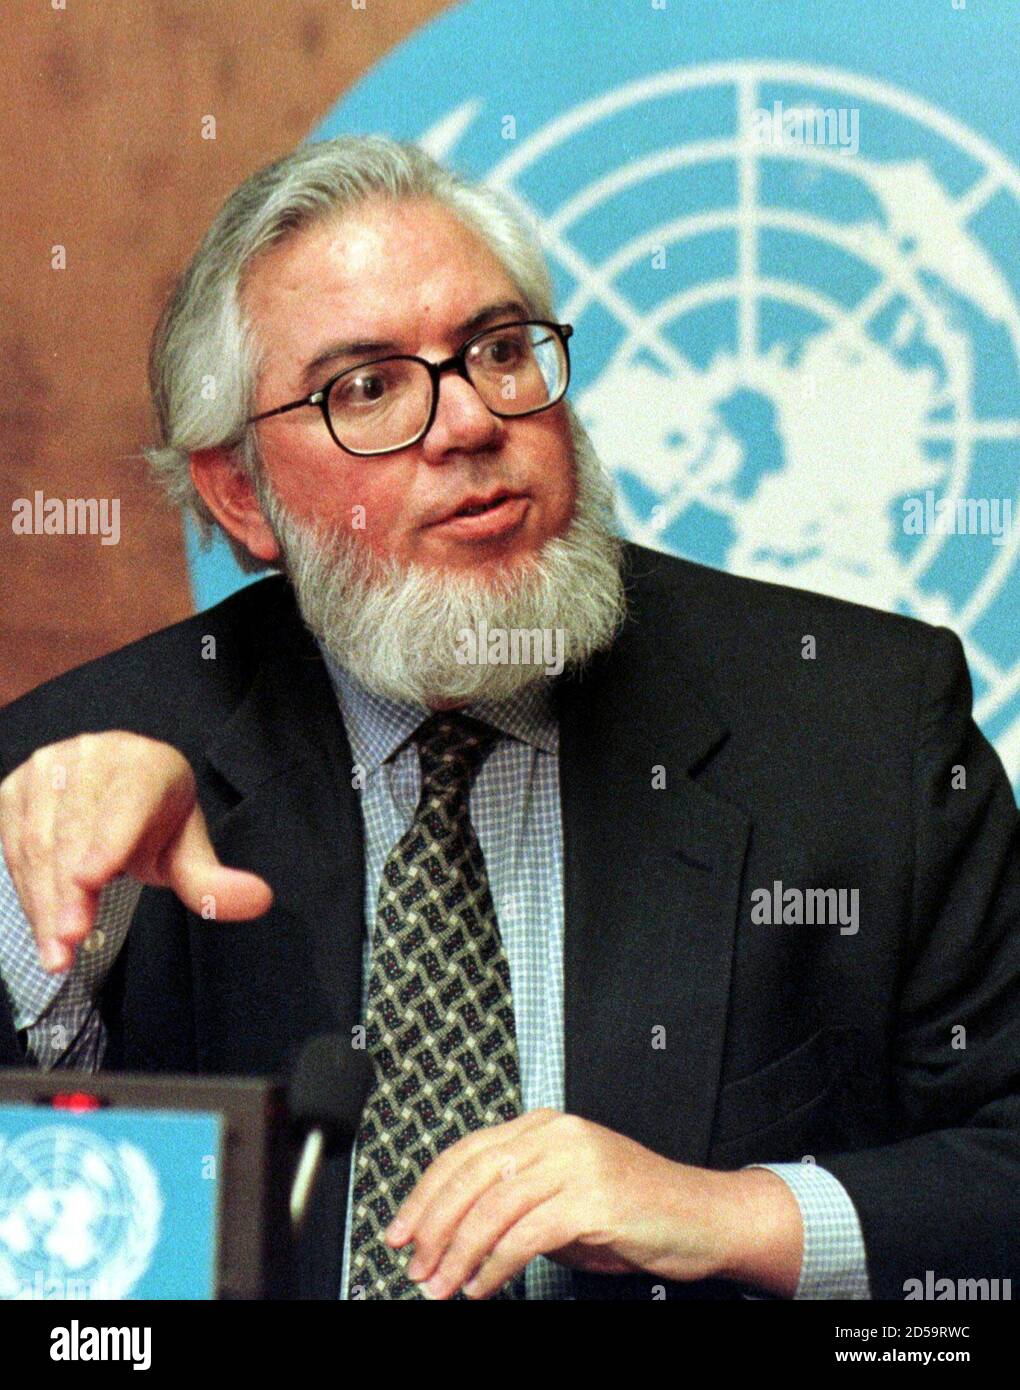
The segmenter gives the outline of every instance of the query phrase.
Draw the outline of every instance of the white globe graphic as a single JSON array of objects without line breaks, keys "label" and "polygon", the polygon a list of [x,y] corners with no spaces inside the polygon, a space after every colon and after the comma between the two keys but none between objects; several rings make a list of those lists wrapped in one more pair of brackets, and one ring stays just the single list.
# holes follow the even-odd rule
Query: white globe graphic
[{"label": "white globe graphic", "polygon": [[158,1235],[162,1204],[156,1174],[142,1152],[126,1142],[114,1146],[98,1136],[65,1126],[34,1128],[18,1138],[0,1144],[0,1298],[124,1298],[149,1266]]},{"label": "white globe graphic", "polygon": [[[947,114],[893,86],[848,72],[791,63],[742,62],[661,72],[579,104],[509,144],[509,154],[484,175],[534,223],[561,286],[561,317],[576,325],[574,405],[618,483],[620,518],[631,539],[751,576],[822,592],[954,627],[964,643],[975,686],[975,716],[993,735],[1014,782],[1020,777],[1020,642],[1014,642],[1020,517],[1016,383],[1020,381],[1020,311],[1009,269],[1016,245],[1000,229],[1019,225],[1020,171],[986,141]],[[419,138],[433,154],[447,157],[485,102],[480,93]],[[594,367],[583,359],[586,337],[604,348]],[[598,170],[574,188],[564,170]],[[846,113],[842,129],[820,113]],[[825,130],[830,143],[813,143],[811,132]],[[617,152],[609,168],[599,149]]]}]

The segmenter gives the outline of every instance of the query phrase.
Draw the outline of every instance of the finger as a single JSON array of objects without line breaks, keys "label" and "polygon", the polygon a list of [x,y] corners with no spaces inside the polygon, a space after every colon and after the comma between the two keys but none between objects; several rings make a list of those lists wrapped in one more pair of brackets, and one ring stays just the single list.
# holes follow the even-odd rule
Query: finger
[{"label": "finger", "polygon": [[271,905],[273,896],[271,888],[260,876],[248,871],[225,867],[220,862],[209,839],[202,811],[196,806],[177,839],[165,856],[163,867],[169,886],[192,911],[210,920],[248,920],[263,915]]},{"label": "finger", "polygon": [[12,815],[4,819],[0,831],[4,858],[9,876],[23,914],[34,932],[38,921],[45,920],[45,895],[49,886],[45,879],[40,885],[44,892],[37,891],[35,877],[18,820]]},{"label": "finger", "polygon": [[74,878],[80,887],[97,887],[122,872],[130,873],[144,883],[170,887],[191,910],[211,920],[246,920],[263,914],[272,903],[272,891],[260,877],[247,871],[230,869],[221,864],[210,841],[201,809],[195,804],[181,820],[172,820],[169,811],[154,826],[146,824],[145,804],[136,796],[128,806],[122,805],[114,819],[97,833]]},{"label": "finger", "polygon": [[466,1136],[444,1151],[433,1161],[402,1205],[386,1233],[387,1241],[395,1248],[405,1244],[415,1230],[425,1212],[443,1186],[464,1162],[478,1153],[498,1145],[505,1148],[532,1131],[540,1128],[559,1115],[558,1111],[545,1108],[529,1112],[503,1124],[485,1127]]},{"label": "finger", "polygon": [[35,867],[18,886],[19,896],[26,918],[32,928],[40,961],[44,968],[51,973],[60,973],[71,968],[74,962],[76,945],[87,936],[90,925],[87,902],[77,903],[62,892],[51,861]]},{"label": "finger", "polygon": [[561,1188],[549,1172],[531,1169],[526,1175],[519,1175],[497,1183],[484,1193],[463,1217],[436,1268],[425,1272],[414,1271],[418,1253],[408,1270],[409,1278],[426,1281],[429,1296],[439,1299],[447,1298],[463,1286],[490,1256],[502,1237],[530,1211],[555,1196]]},{"label": "finger", "polygon": [[[55,816],[52,849],[49,859],[49,879],[51,891],[51,912],[45,924],[39,925],[50,941],[71,949],[71,960],[75,949],[88,935],[94,926],[98,909],[99,891],[79,885],[74,877],[88,833],[83,819],[73,817],[73,810],[68,814]],[[60,953],[65,963],[68,958],[65,951]],[[50,951],[50,955],[55,961],[57,953]]]},{"label": "finger", "polygon": [[99,892],[78,888],[69,877],[59,884],[52,917],[35,931],[42,961],[47,970],[58,971],[69,969],[74,961],[77,948],[86,940],[93,929],[98,915]]},{"label": "finger", "polygon": [[[56,815],[53,797],[33,798],[30,794],[33,775],[39,768],[25,767],[17,778],[9,779],[5,810],[1,831],[8,872],[26,919],[32,929],[41,964],[51,972],[67,970],[74,961],[74,943],[87,935],[90,923],[79,924],[81,918],[87,919],[90,905],[76,893],[71,894],[71,903],[67,904],[57,869],[54,840]],[[59,940],[64,927],[71,927],[70,943],[66,944]],[[69,916],[64,916],[65,905],[70,907]]]},{"label": "finger", "polygon": [[69,887],[55,875],[51,861],[34,867],[26,874],[12,870],[11,877],[25,916],[32,929],[41,963],[49,972],[66,971],[73,964],[76,946],[86,938],[94,923],[99,895]]},{"label": "finger", "polygon": [[463,1285],[463,1290],[470,1299],[484,1299],[499,1291],[509,1280],[537,1256],[558,1249],[571,1239],[563,1211],[563,1198],[557,1195],[529,1210],[501,1236],[473,1278]]},{"label": "finger", "polygon": [[41,876],[23,875],[20,866],[9,863],[9,873],[23,913],[32,931],[40,961],[45,969],[58,972],[67,969],[73,961],[74,951],[61,943],[57,934],[58,908],[48,872]]},{"label": "finger", "polygon": [[61,974],[73,968],[76,955],[75,949],[54,936],[44,935],[37,937],[37,945],[40,961],[44,969],[50,974]]},{"label": "finger", "polygon": [[467,1157],[436,1192],[423,1211],[415,1227],[413,1235],[415,1254],[408,1272],[413,1279],[428,1278],[457,1237],[462,1222],[491,1189],[510,1182],[535,1164],[544,1154],[540,1144],[525,1150],[520,1136],[515,1144],[491,1145]]}]

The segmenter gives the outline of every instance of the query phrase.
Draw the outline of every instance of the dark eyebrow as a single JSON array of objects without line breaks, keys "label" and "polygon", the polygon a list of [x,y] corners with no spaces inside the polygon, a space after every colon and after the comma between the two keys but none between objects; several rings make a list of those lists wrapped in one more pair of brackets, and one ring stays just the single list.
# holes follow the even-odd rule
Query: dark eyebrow
[{"label": "dark eyebrow", "polygon": [[[381,340],[345,340],[331,343],[304,366],[300,379],[301,387],[311,389],[314,380],[325,365],[347,358],[355,359],[352,365],[389,353],[401,353],[401,346],[397,342]],[[516,319],[528,319],[530,312],[522,302],[511,299],[488,305],[458,325],[453,331],[453,337],[466,339],[482,328],[489,322],[503,318]]]}]

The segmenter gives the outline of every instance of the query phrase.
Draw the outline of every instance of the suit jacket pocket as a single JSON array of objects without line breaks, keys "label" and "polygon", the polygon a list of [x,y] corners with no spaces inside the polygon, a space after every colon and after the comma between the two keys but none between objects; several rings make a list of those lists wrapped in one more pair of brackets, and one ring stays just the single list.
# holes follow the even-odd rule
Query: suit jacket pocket
[{"label": "suit jacket pocket", "polygon": [[843,1027],[826,1027],[817,1031],[794,1049],[755,1072],[721,1088],[713,1137],[713,1147],[734,1143],[775,1128],[806,1114],[837,1088],[847,1071],[851,1029]]}]

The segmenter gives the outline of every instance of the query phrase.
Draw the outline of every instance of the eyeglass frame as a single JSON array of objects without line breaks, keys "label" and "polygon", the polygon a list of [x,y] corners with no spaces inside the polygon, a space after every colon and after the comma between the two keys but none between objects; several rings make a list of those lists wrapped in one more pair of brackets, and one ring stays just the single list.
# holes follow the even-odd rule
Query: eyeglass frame
[{"label": "eyeglass frame", "polygon": [[[548,409],[561,401],[570,383],[571,367],[568,339],[574,334],[573,326],[552,321],[527,319],[495,324],[481,330],[466,341],[456,353],[440,362],[434,362],[409,354],[390,354],[372,359],[344,369],[307,396],[250,417],[246,423],[250,424],[306,406],[319,406],[330,437],[340,450],[356,457],[377,457],[401,451],[420,442],[432,427],[438,408],[441,375],[453,370],[477,392],[477,388],[467,372],[466,358],[468,351],[477,341],[501,329],[534,325],[552,330],[558,337],[565,357],[566,371],[562,389],[556,399],[524,412],[501,412],[494,410],[483,401],[487,409],[498,418],[525,418]],[[432,402],[426,423],[419,434],[405,443],[381,450],[365,451],[354,450],[339,441],[330,418],[328,401],[333,388],[342,377],[379,363],[390,361],[411,361],[423,365],[430,374],[432,389]]]}]

